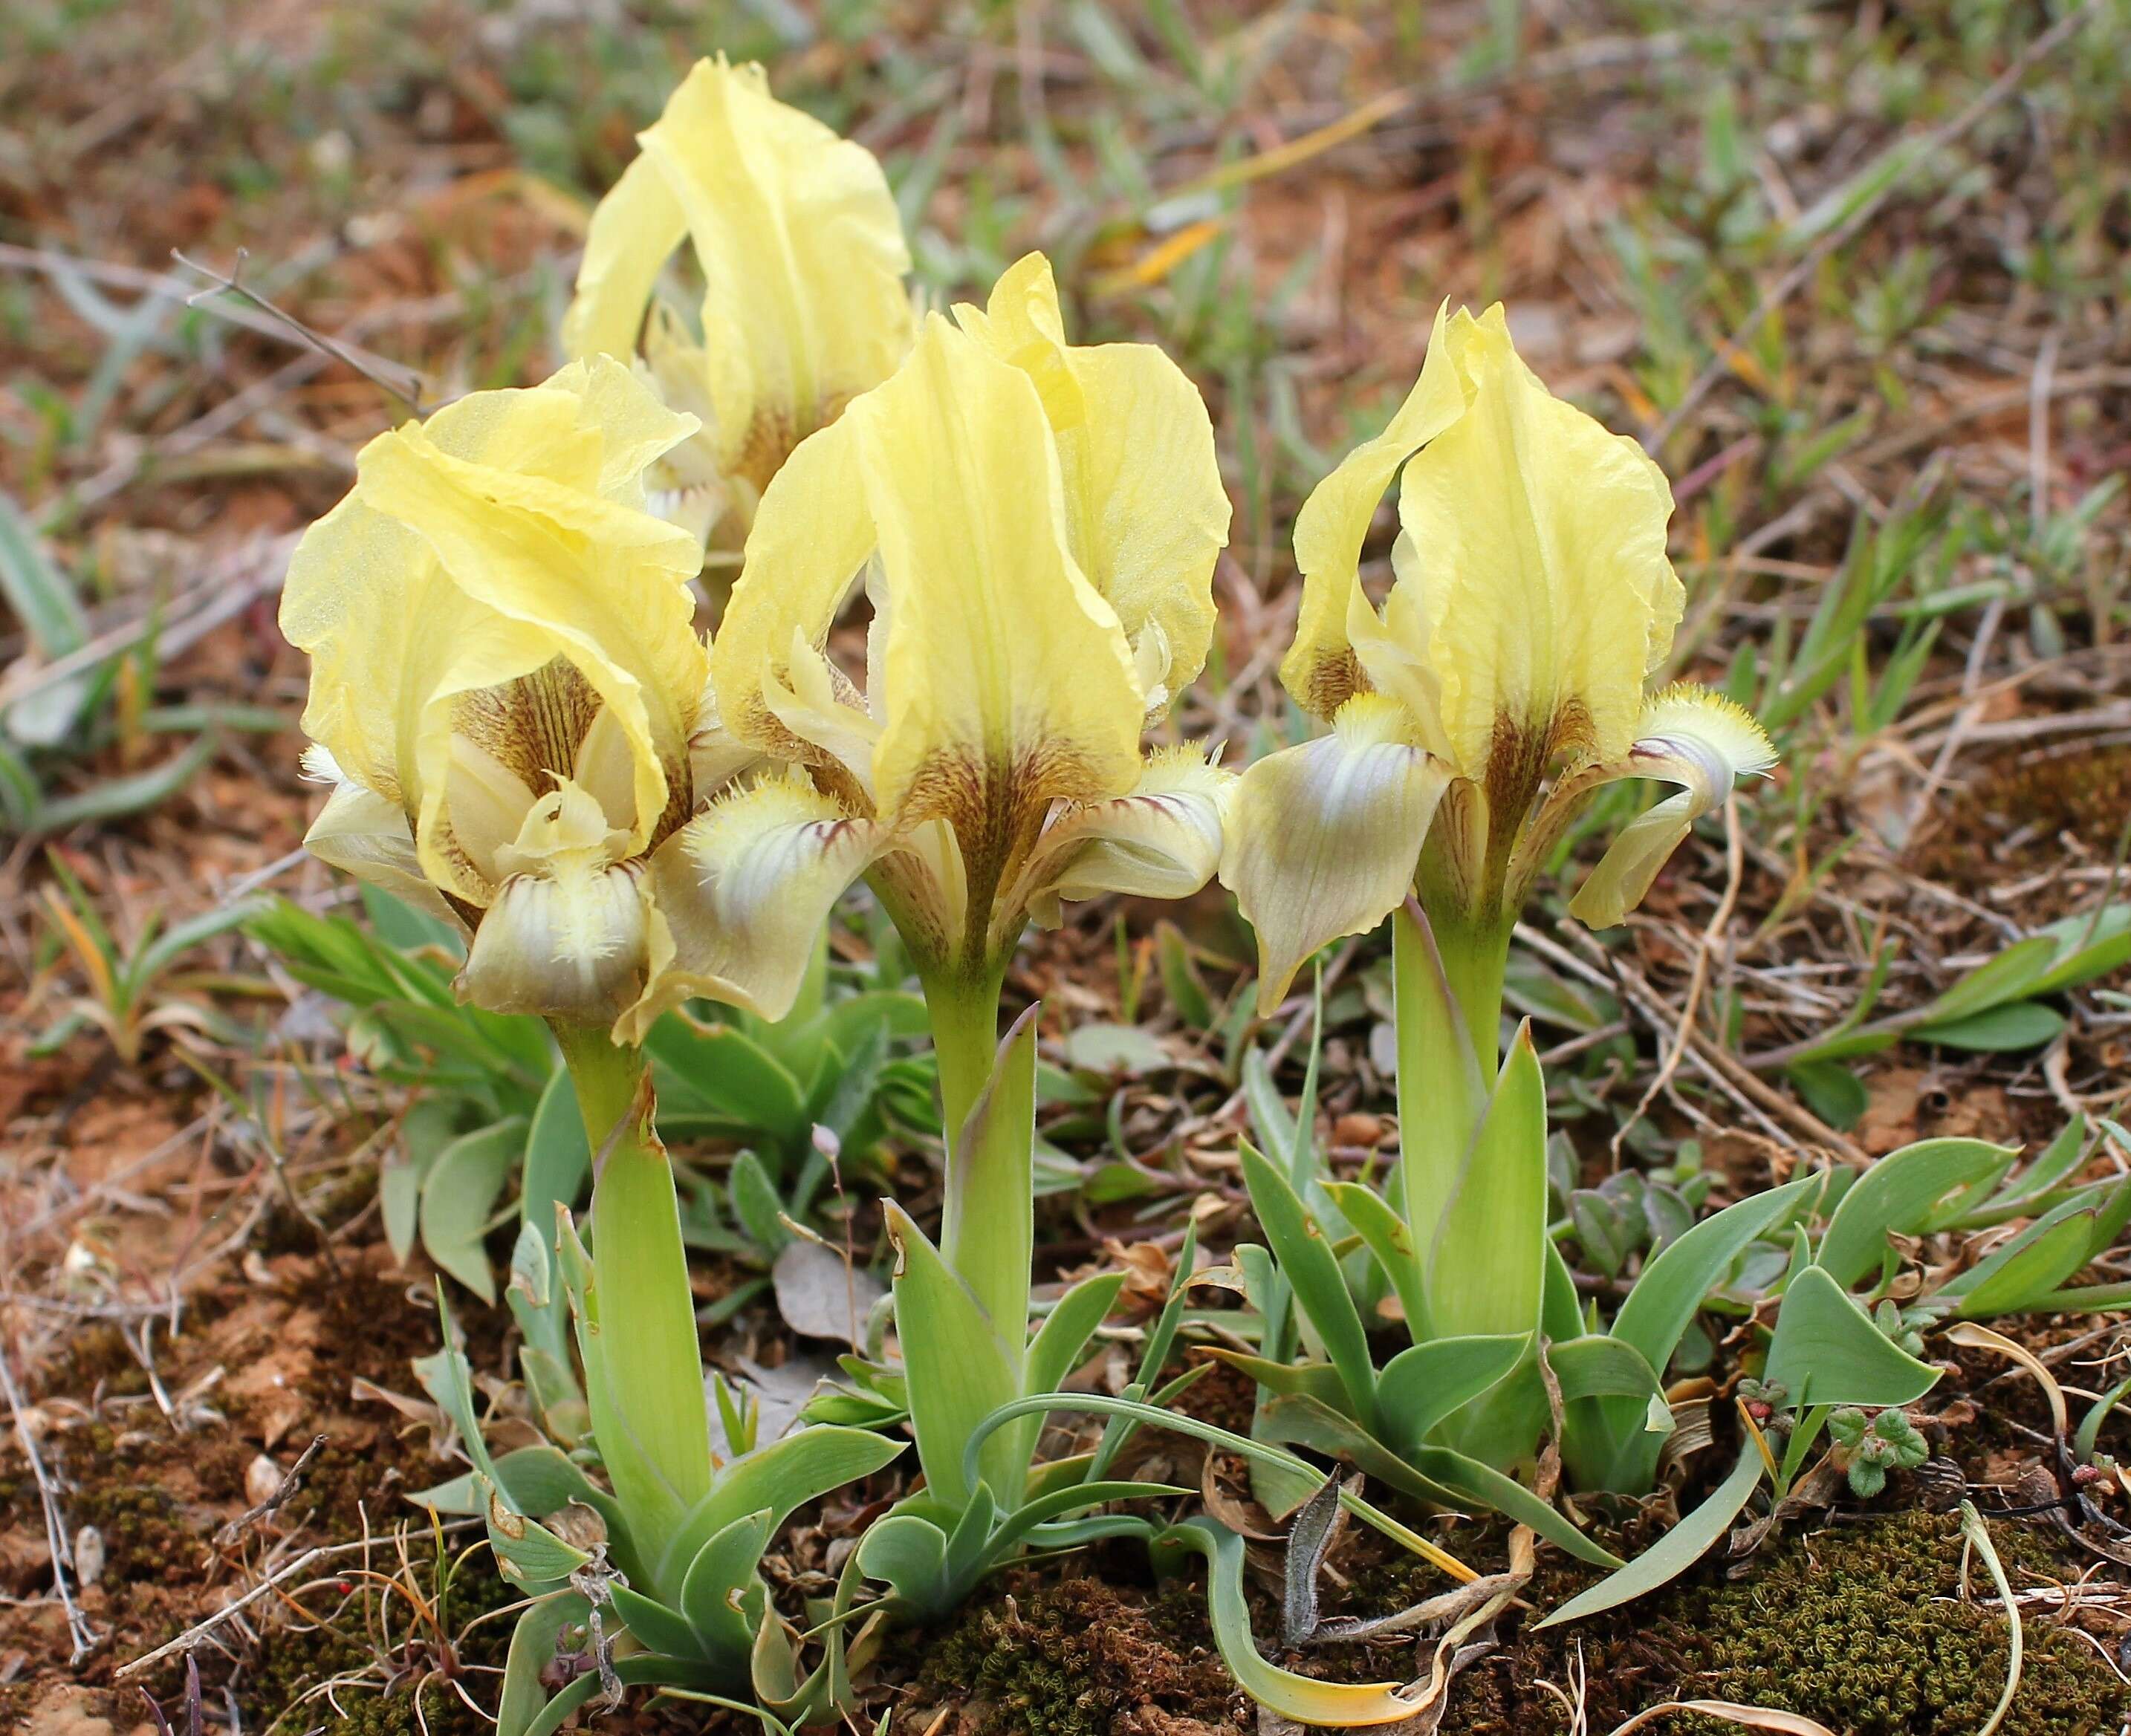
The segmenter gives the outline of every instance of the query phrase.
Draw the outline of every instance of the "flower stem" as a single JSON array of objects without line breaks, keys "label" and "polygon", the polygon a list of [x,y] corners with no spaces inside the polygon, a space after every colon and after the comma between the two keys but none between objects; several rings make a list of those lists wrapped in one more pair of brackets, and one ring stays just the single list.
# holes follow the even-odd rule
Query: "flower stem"
[{"label": "flower stem", "polygon": [[651,1080],[640,1050],[613,1045],[603,1028],[555,1021],[554,1030],[575,1086],[596,1168],[591,1212],[593,1285],[598,1304],[585,1342],[587,1394],[597,1445],[617,1495],[642,1535],[663,1536],[711,1487],[712,1468],[710,1431],[694,1309],[672,1167],[654,1130]]},{"label": "flower stem", "polygon": [[1424,1263],[1442,1213],[1447,1208],[1494,1084],[1498,1062],[1502,987],[1508,935],[1450,917],[1443,921],[1410,902],[1394,915],[1394,972],[1398,1098],[1406,1211]]},{"label": "flower stem", "polygon": [[942,976],[924,978],[923,985],[935,1053],[942,1111],[942,1131],[951,1155],[969,1114],[991,1074],[998,1045],[998,998],[1003,980],[999,976],[969,979]]},{"label": "flower stem", "polygon": [[989,973],[970,979],[934,979],[925,983],[940,1082],[948,1156],[941,1251],[949,1267],[968,1284],[985,1309],[1017,1369],[1026,1339],[1033,1236],[1032,1124],[1012,1113],[970,1119],[993,1077],[998,1053],[998,1017],[1000,975]]},{"label": "flower stem", "polygon": [[[1535,1332],[1540,1327],[1543,1264],[1497,1257],[1502,1247],[1544,1250],[1546,1235],[1544,1090],[1527,1046],[1520,1051],[1527,1064],[1498,1071],[1501,1002],[1511,924],[1475,921],[1459,911],[1439,911],[1410,903],[1395,916],[1395,987],[1402,1174],[1407,1221],[1421,1269],[1429,1320],[1415,1335]],[[1546,1419],[1546,1400],[1535,1363],[1528,1358],[1492,1389],[1441,1424],[1435,1439],[1501,1470],[1527,1458]]]},{"label": "flower stem", "polygon": [[1471,1039],[1482,1079],[1492,1084],[1501,1059],[1500,1045],[1504,981],[1510,939],[1506,928],[1499,930],[1482,926],[1463,927],[1453,922],[1438,922],[1435,926],[1444,969]]}]

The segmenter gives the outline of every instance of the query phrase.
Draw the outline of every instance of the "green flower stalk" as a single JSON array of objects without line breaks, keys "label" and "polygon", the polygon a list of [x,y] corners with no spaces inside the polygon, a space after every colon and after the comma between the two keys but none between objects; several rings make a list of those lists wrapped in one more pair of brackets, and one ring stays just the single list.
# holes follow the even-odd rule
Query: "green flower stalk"
[{"label": "green flower stalk", "polygon": [[[1731,702],[1700,688],[1645,689],[1669,653],[1683,595],[1665,552],[1670,490],[1641,448],[1551,395],[1516,355],[1501,309],[1439,315],[1420,380],[1385,432],[1348,456],[1305,503],[1295,535],[1305,586],[1296,638],[1281,669],[1290,693],[1332,725],[1328,734],[1258,762],[1244,772],[1230,807],[1221,873],[1259,936],[1262,1009],[1277,1005],[1300,963],[1330,940],[1393,921],[1401,1156],[1394,1184],[1395,1227],[1363,1205],[1348,1217],[1379,1242],[1416,1339],[1540,1334],[1554,1255],[1546,1235],[1544,1088],[1526,1031],[1501,1055],[1502,985],[1511,935],[1540,871],[1596,788],[1621,778],[1656,778],[1681,790],[1626,826],[1572,901],[1571,912],[1596,926],[1622,921],[1698,818],[1722,804],[1736,777],[1768,771],[1774,755],[1760,726]],[[1530,1355],[1520,1371],[1438,1425],[1436,1437],[1490,1466],[1511,1466],[1530,1456],[1545,1419],[1545,1397]],[[1394,476],[1401,478],[1394,586],[1380,611],[1362,591],[1358,559],[1372,515]],[[1576,1308],[1562,1274],[1549,1337],[1573,1334]]]},{"label": "green flower stalk", "polygon": [[[553,1397],[568,1384],[562,1298],[574,1317],[591,1445],[608,1488],[553,1445],[491,1458],[481,1441],[463,1357],[428,1358],[424,1377],[459,1424],[476,1472],[438,1501],[485,1517],[499,1561],[534,1601],[516,1630],[499,1720],[503,1736],[554,1727],[606,1680],[745,1693],[805,1719],[831,1711],[842,1686],[845,1635],[836,1628],[819,1669],[801,1679],[798,1635],[775,1612],[757,1566],[771,1532],[795,1506],[886,1464],[900,1444],[860,1429],[812,1427],[764,1446],[728,1435],[729,1459],[715,1451],[673,1174],[657,1134],[642,1042],[656,937],[705,920],[695,884],[659,868],[687,844],[696,803],[745,762],[718,731],[687,581],[701,561],[695,536],[648,510],[645,471],[696,429],[621,364],[605,357],[573,364],[538,388],[475,394],[366,446],[351,495],[308,532],[292,560],[281,615],[285,634],[314,659],[304,727],[317,744],[310,764],[335,787],[307,840],[314,853],[455,924],[468,942],[457,992],[477,1008],[546,1018],[566,1060],[596,1169],[588,1255],[565,1216],[557,1241],[529,1226],[516,1261]],[[552,1697],[539,1676],[576,1644],[590,1671]]]},{"label": "green flower stalk", "polygon": [[[969,1499],[960,1449],[983,1412],[1026,1390],[1032,1230],[1033,1030],[998,1046],[1001,979],[1027,922],[1057,923],[1062,902],[1110,892],[1185,897],[1212,878],[1229,778],[1198,748],[1143,750],[1141,736],[1203,666],[1212,629],[1211,571],[1228,519],[1205,408],[1187,379],[1151,346],[1067,344],[1048,262],[1032,254],[1004,275],[985,306],[928,317],[901,368],[800,445],[763,494],[711,666],[725,726],[773,768],[712,806],[651,870],[652,923],[652,988],[632,1020],[702,992],[777,1018],[791,1002],[811,940],[846,886],[863,874],[895,922],[921,976],[934,1036],[947,1148],[946,1226],[940,1251],[894,1206],[898,1337],[929,1491],[956,1508]],[[873,610],[862,686],[828,657],[831,629],[861,578]],[[992,1496],[1017,1504],[1026,1486],[1034,1424],[997,1436],[982,1467]]]},{"label": "green flower stalk", "polygon": [[707,1404],[676,1187],[669,1159],[654,1128],[652,1082],[640,1050],[614,1044],[605,1029],[556,1022],[555,1032],[577,1093],[593,1158],[591,1273],[604,1320],[626,1322],[625,1331],[581,1322],[580,1334],[596,1337],[603,1378],[587,1383],[592,1432],[618,1499],[657,1531],[676,1526],[711,1487],[713,1461]]}]

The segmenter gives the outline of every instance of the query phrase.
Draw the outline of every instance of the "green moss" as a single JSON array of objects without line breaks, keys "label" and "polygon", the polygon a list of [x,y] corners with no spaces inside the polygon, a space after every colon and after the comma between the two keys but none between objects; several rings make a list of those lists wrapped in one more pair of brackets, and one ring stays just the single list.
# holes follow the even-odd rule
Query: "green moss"
[{"label": "green moss", "polygon": [[285,1523],[318,1524],[334,1536],[359,1536],[365,1511],[373,1515],[405,1513],[405,1490],[434,1480],[429,1461],[410,1453],[405,1458],[340,1447],[329,1441],[305,1471],[302,1486],[289,1504]]},{"label": "green moss", "polygon": [[965,1613],[934,1644],[923,1661],[905,1729],[922,1729],[942,1704],[962,1706],[969,1736],[1103,1736],[1140,1724],[1135,1713],[1173,1729],[1175,1719],[1199,1719],[1227,1727],[1238,1700],[1233,1685],[1218,1661],[1204,1626],[1200,1589],[1182,1584],[1149,1595],[1135,1594],[1094,1579],[1076,1577],[1044,1584],[1026,1572],[1010,1576],[998,1596]]},{"label": "green moss", "polygon": [[[1731,1581],[1713,1558],[1683,1585],[1564,1630],[1524,1631],[1459,1681],[1445,1726],[1468,1736],[1553,1736],[1568,1729],[1561,1704],[1539,1683],[1568,1684],[1581,1660],[1587,1728],[1607,1730],[1654,1702],[1682,1697],[1716,1697],[1802,1713],[1847,1736],[1969,1736],[1986,1721],[2004,1686],[2008,1654],[2006,1620],[1995,1608],[1957,1601],[1961,1538],[1957,1518],[1913,1511],[1881,1514],[1779,1538]],[[2023,1681],[2003,1729],[2005,1736],[2116,1736],[2131,1714],[2131,1695],[2086,1641],[2028,1612]],[[1991,1537],[2014,1588],[2073,1580],[2090,1564],[2052,1533],[2016,1522],[1995,1522]],[[1440,1590],[1441,1580],[1396,1557],[1360,1565],[1340,1612],[1379,1615]],[[1315,1648],[1285,1661],[1314,1675],[1382,1680],[1391,1653],[1358,1646]],[[1556,1607],[1598,1576],[1550,1551],[1542,1552],[1529,1601],[1539,1611]],[[1477,1563],[1500,1558],[1485,1528],[1459,1538],[1458,1551]],[[1702,1736],[1731,1736],[1736,1726],[1676,1716],[1664,1727]],[[1654,1535],[1641,1527],[1607,1535],[1614,1547],[1633,1555]],[[1990,1589],[1980,1561],[1971,1565],[1971,1588]]]},{"label": "green moss", "polygon": [[1926,847],[1922,863],[1927,873],[1969,887],[2004,882],[2010,866],[1999,846],[2013,821],[2028,839],[2017,854],[2019,863],[2056,861],[2062,850],[2058,840],[2067,833],[2105,856],[2112,850],[2131,801],[2131,748],[2119,745],[2074,755],[2034,758],[2017,752],[1989,767],[1956,797],[1941,836]]},{"label": "green moss", "polygon": [[[1793,1540],[1741,1581],[1681,1593],[1662,1619],[1666,1634],[1701,1666],[1695,1680],[1721,1696],[1803,1713],[1859,1736],[1953,1736],[1980,1728],[2002,1693],[2009,1658],[2008,1624],[1999,1610],[1956,1601],[1961,1547],[1959,1523],[1952,1516],[1909,1512]],[[2114,1736],[2131,1714],[2131,1695],[2088,1643],[2029,1616],[2023,1681],[2003,1729],[2006,1736]],[[2014,1523],[1993,1527],[1993,1540],[2014,1584],[2071,1576],[2040,1533]],[[1975,1563],[1971,1583],[1988,1583],[1980,1562]]]},{"label": "green moss", "polygon": [[[303,1731],[326,1723],[341,1736],[492,1736],[492,1724],[472,1713],[450,1686],[435,1678],[421,1691],[419,1718],[414,1680],[439,1664],[433,1647],[421,1645],[381,1658],[364,1625],[362,1604],[352,1602],[333,1624],[309,1632],[271,1627],[235,1683],[246,1729],[265,1729],[280,1719],[281,1729]],[[490,1671],[502,1663],[512,1624],[507,1620],[488,1620],[467,1636],[463,1630],[472,1619],[517,1600],[518,1594],[497,1575],[484,1552],[462,1561],[451,1576],[445,1619],[459,1638],[453,1648],[453,1665],[461,1671],[488,1667],[465,1681],[476,1702],[492,1705],[498,1676]],[[336,1677],[352,1684],[334,1691],[341,1715],[321,1696],[312,1699],[293,1717],[289,1715],[306,1691]],[[392,1615],[395,1637],[406,1634],[408,1609],[405,1600],[396,1600]],[[419,1569],[424,1595],[433,1595],[433,1580],[427,1569]]]},{"label": "green moss", "polygon": [[69,1499],[70,1522],[96,1526],[105,1549],[104,1576],[115,1582],[181,1584],[196,1577],[206,1553],[199,1538],[179,1518],[176,1504],[165,1490],[151,1486],[112,1480],[83,1490]]},{"label": "green moss", "polygon": [[149,1391],[147,1372],[117,1327],[103,1322],[87,1325],[69,1342],[64,1355],[37,1384],[40,1392],[64,1394],[86,1400],[93,1394],[105,1397],[137,1396]]}]

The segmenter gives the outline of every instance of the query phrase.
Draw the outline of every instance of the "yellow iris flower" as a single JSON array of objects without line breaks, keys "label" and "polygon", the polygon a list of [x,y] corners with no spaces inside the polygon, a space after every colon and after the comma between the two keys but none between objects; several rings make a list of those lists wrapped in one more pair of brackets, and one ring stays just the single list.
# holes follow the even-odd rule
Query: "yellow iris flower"
[{"label": "yellow iris flower", "polygon": [[[660,119],[639,136],[642,150],[596,209],[562,342],[572,356],[642,355],[668,404],[699,416],[702,431],[663,456],[654,471],[654,503],[696,533],[739,546],[764,487],[794,447],[895,369],[911,344],[914,317],[903,279],[912,267],[894,200],[876,159],[811,117],[773,98],[759,65],[730,66],[721,58],[698,62],[673,94]],[[705,284],[697,330],[655,292],[661,273],[685,238]]]},{"label": "yellow iris flower", "polygon": [[[1646,696],[1646,681],[1670,652],[1683,593],[1665,552],[1671,495],[1662,473],[1635,443],[1550,395],[1516,354],[1499,305],[1482,315],[1439,313],[1420,380],[1385,431],[1351,453],[1305,502],[1295,534],[1305,586],[1295,638],[1281,673],[1298,702],[1333,724],[1331,733],[1251,766],[1233,801],[1221,872],[1260,937],[1262,1004],[1276,1005],[1301,963],[1333,938],[1373,928],[1420,883],[1432,918],[1506,935],[1545,854],[1592,789],[1621,777],[1655,777],[1683,789],[1627,827],[1574,898],[1571,912],[1597,926],[1619,921],[1640,899],[1696,818],[1722,802],[1736,777],[1767,772],[1775,754],[1757,722],[1709,691],[1676,685]],[[1396,475],[1401,478],[1394,584],[1381,611],[1363,592],[1358,561],[1376,505]]]},{"label": "yellow iris flower", "polygon": [[[903,367],[797,449],[764,494],[711,663],[721,709],[735,738],[786,768],[721,800],[663,844],[652,862],[654,988],[630,1017],[639,1030],[662,1007],[705,992],[777,1017],[790,1005],[807,959],[807,943],[844,887],[865,873],[908,941],[928,990],[971,1009],[988,1065],[998,978],[1027,916],[1056,921],[1059,901],[1110,891],[1176,897],[1204,885],[1215,867],[1228,777],[1193,748],[1142,754],[1141,733],[1202,667],[1213,627],[1211,574],[1229,517],[1204,406],[1181,371],[1152,346],[1067,344],[1047,261],[1031,255],[1005,274],[985,307],[929,317]],[[863,689],[825,655],[831,625],[861,577],[873,609]]]},{"label": "yellow iris flower", "polygon": [[604,1023],[635,1000],[645,978],[646,921],[640,887],[644,859],[694,811],[698,772],[720,777],[731,767],[706,701],[707,650],[694,633],[688,581],[699,557],[689,533],[645,510],[644,471],[695,430],[696,418],[669,410],[621,363],[573,363],[537,388],[479,392],[366,445],[349,496],[307,532],[291,561],[280,616],[285,636],[313,658],[304,728],[315,744],[309,764],[336,787],[306,842],[319,857],[459,923],[472,935],[461,989],[481,1007]]}]

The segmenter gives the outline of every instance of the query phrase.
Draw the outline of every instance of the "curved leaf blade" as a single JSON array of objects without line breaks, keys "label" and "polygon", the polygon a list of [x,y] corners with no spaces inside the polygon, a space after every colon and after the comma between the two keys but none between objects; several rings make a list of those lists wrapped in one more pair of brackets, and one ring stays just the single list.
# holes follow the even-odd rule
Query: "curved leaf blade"
[{"label": "curved leaf blade", "polygon": [[1724,1535],[1761,1480],[1765,1468],[1759,1453],[1750,1443],[1727,1477],[1709,1497],[1641,1555],[1534,1624],[1534,1632],[1607,1611],[1657,1590],[1693,1566]]},{"label": "curved leaf blade", "polygon": [[1211,1519],[1196,1516],[1157,1536],[1156,1545],[1171,1552],[1190,1550],[1204,1557],[1209,1571],[1209,1613],[1223,1662],[1253,1700],[1274,1713],[1305,1724],[1344,1729],[1369,1727],[1402,1721],[1415,1715],[1417,1703],[1397,1692],[1397,1683],[1348,1685],[1319,1681],[1281,1668],[1267,1662],[1257,1650],[1252,1632],[1243,1583],[1243,1540]]},{"label": "curved leaf blade", "polygon": [[1787,1388],[1795,1405],[1900,1406],[1918,1399],[1938,1380],[1939,1370],[1908,1356],[1886,1337],[1826,1268],[1809,1265],[1798,1274],[1784,1292],[1763,1378]]}]

